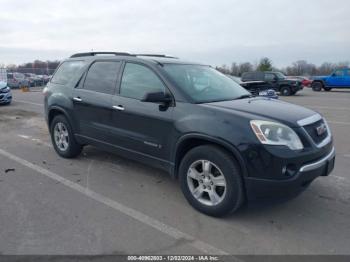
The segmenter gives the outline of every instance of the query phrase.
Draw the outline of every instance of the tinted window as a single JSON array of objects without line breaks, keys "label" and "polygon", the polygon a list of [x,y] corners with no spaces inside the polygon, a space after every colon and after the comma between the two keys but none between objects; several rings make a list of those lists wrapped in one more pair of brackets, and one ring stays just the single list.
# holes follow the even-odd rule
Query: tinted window
[{"label": "tinted window", "polygon": [[273,81],[275,77],[275,75],[271,73],[266,73],[265,76],[265,81]]},{"label": "tinted window", "polygon": [[163,67],[173,81],[189,96],[196,102],[199,103],[219,101],[236,99],[242,96],[251,94],[238,84],[216,70],[208,66],[194,65],[170,64],[165,64]]},{"label": "tinted window", "polygon": [[346,70],[347,77],[348,76],[350,76],[350,69]]},{"label": "tinted window", "polygon": [[161,80],[157,76],[153,71],[146,67],[141,65],[131,63],[127,63],[124,70],[122,78],[121,86],[120,95],[127,97],[138,99],[142,99],[146,93],[155,92],[165,92],[165,87]]},{"label": "tinted window", "polygon": [[84,66],[84,62],[82,61],[67,61],[63,63],[62,63],[56,72],[53,76],[51,82],[57,84],[61,84],[63,85],[68,83],[74,76],[76,72]]},{"label": "tinted window", "polygon": [[112,62],[97,62],[93,63],[89,70],[84,83],[84,89],[109,94],[113,94],[115,89],[117,79],[117,75],[120,67],[120,62],[116,62],[110,61]]}]

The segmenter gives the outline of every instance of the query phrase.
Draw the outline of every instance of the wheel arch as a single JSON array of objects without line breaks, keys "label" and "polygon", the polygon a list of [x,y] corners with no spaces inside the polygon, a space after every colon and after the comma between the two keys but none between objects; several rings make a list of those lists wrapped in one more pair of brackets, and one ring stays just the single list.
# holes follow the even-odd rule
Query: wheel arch
[{"label": "wheel arch", "polygon": [[55,116],[60,115],[64,115],[66,117],[70,124],[72,123],[71,118],[69,116],[68,112],[64,109],[60,107],[56,106],[52,106],[49,110],[48,115],[48,123],[49,129],[53,120]]},{"label": "wheel arch", "polygon": [[311,84],[312,87],[312,84],[317,83],[321,83],[323,88],[326,86],[325,83],[325,81],[320,79],[316,79],[318,80],[313,80],[313,82]]},{"label": "wheel arch", "polygon": [[176,144],[175,155],[174,153],[173,160],[174,166],[171,173],[174,178],[178,178],[178,170],[181,162],[186,153],[192,149],[201,145],[213,145],[222,148],[232,155],[237,162],[239,166],[241,172],[243,176],[242,179],[247,176],[247,169],[243,158],[237,148],[228,142],[221,139],[202,134],[186,134],[180,138]]}]

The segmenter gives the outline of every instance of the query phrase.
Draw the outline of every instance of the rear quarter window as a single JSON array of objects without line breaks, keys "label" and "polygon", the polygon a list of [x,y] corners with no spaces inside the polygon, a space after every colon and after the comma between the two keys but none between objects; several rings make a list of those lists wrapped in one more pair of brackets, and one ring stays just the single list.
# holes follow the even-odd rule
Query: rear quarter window
[{"label": "rear quarter window", "polygon": [[83,61],[66,61],[61,64],[53,76],[51,80],[51,83],[64,85],[68,83],[75,75],[85,64],[85,62]]}]

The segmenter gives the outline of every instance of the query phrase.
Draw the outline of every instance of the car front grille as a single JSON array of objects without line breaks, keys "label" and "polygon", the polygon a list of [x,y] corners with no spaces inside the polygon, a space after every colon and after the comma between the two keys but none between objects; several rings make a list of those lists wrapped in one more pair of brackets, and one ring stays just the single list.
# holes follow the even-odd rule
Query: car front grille
[{"label": "car front grille", "polygon": [[[320,120],[311,124],[303,126],[303,127],[308,134],[317,145],[318,145],[321,143],[328,137],[329,133],[328,127],[324,120],[322,119],[320,119]],[[318,129],[320,129],[324,126],[325,130],[322,134],[318,133]]]}]

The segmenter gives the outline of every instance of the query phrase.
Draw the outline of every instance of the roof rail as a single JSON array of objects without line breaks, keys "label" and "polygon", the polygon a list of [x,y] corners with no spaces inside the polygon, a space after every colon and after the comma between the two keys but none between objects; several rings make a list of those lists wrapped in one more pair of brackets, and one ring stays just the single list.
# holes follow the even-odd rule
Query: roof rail
[{"label": "roof rail", "polygon": [[122,56],[134,56],[134,55],[124,52],[87,52],[83,53],[78,53],[74,54],[69,58],[84,57],[88,56],[105,55],[114,55],[119,56],[117,55]]},{"label": "roof rail", "polygon": [[132,55],[139,56],[154,57],[167,58],[178,59],[178,57],[171,56],[162,54],[134,54]]}]

